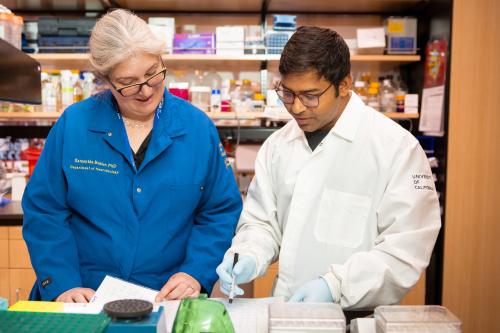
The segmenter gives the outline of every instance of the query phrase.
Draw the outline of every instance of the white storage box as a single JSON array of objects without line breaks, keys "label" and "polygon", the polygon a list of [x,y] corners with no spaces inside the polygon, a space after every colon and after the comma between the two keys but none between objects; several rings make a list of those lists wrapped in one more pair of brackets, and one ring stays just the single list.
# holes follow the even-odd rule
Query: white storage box
[{"label": "white storage box", "polygon": [[340,305],[332,303],[293,303],[288,302],[284,303],[271,303],[269,306],[269,333],[290,333],[294,332],[301,333],[344,333],[346,328],[345,317]]},{"label": "white storage box", "polygon": [[383,27],[377,27],[373,28],[357,28],[357,54],[383,54],[386,46],[385,41],[385,31]]},{"label": "white storage box", "polygon": [[461,333],[461,321],[444,307],[440,306],[378,306],[373,313],[376,321],[377,333],[398,333],[407,332],[430,333]]},{"label": "white storage box", "polygon": [[173,41],[175,33],[175,19],[167,17],[150,17],[148,20],[148,24],[153,33],[160,39],[166,43],[166,48],[167,53],[172,53],[173,47]]}]

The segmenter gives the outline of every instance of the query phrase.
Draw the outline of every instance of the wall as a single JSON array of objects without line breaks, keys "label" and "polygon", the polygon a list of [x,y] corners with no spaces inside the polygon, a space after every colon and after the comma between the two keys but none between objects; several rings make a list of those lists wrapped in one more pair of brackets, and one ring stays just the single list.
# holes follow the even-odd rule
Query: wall
[{"label": "wall", "polygon": [[500,278],[500,260],[498,256],[500,252],[500,179],[497,171],[500,166],[499,130],[500,120],[500,94],[497,86],[500,76],[498,32],[500,28],[498,19],[500,12],[500,0],[454,0],[453,7],[452,45],[449,127],[449,132],[445,237],[443,291],[443,304],[463,320],[463,332],[500,332],[500,320],[497,313],[500,308],[500,294],[498,282]]}]

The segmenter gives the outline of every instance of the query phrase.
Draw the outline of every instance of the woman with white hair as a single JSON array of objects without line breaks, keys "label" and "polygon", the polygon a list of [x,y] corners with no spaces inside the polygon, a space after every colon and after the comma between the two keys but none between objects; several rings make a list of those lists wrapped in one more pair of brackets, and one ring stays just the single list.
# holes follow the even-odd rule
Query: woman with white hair
[{"label": "woman with white hair", "polygon": [[90,40],[90,60],[96,71],[109,85],[110,89],[67,108],[50,132],[44,149],[23,197],[24,222],[23,231],[37,279],[30,298],[68,302],[88,302],[106,274],[159,290],[157,301],[197,296],[201,292],[210,292],[217,278],[215,269],[230,244],[241,209],[241,198],[214,125],[205,114],[188,103],[170,94],[164,87],[166,69],[160,57],[165,45],[156,39],[144,21],[127,10],[116,10],[104,15],[95,25]]}]

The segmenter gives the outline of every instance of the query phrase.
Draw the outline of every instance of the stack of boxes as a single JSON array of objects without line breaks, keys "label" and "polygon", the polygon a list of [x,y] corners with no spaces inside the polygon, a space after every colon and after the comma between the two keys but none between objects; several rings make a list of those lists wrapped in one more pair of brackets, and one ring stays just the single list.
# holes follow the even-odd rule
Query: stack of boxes
[{"label": "stack of boxes", "polygon": [[175,32],[175,19],[168,17],[150,17],[148,20],[149,27],[159,40],[163,40],[166,46],[166,53],[172,53],[173,47],[173,43]]},{"label": "stack of boxes", "polygon": [[289,39],[296,29],[296,15],[273,15],[273,29],[266,31],[265,42],[267,49],[267,54],[281,54],[282,50]]},{"label": "stack of boxes", "polygon": [[249,26],[245,26],[245,54],[265,54],[264,36],[262,27],[258,25],[251,25]]},{"label": "stack of boxes", "polygon": [[173,54],[215,54],[215,33],[180,33],[175,35],[173,42]]},{"label": "stack of boxes", "polygon": [[243,26],[221,26],[216,28],[216,53],[219,55],[244,55],[245,37],[245,32]]},{"label": "stack of boxes", "polygon": [[83,53],[87,52],[88,42],[90,37],[91,31],[95,24],[96,20],[91,18],[67,19],[44,18],[40,18],[38,22],[38,44],[40,53]]},{"label": "stack of boxes", "polygon": [[416,45],[417,31],[417,19],[408,17],[389,17],[386,22],[387,36],[387,54],[416,54],[417,49]]}]

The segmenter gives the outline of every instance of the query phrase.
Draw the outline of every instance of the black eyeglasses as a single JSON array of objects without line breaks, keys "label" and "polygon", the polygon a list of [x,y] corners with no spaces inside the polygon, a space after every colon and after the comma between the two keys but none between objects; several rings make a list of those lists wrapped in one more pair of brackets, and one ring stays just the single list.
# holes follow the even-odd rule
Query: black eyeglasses
[{"label": "black eyeglasses", "polygon": [[282,102],[286,105],[292,105],[294,102],[296,97],[298,97],[301,103],[306,107],[312,108],[318,106],[320,97],[334,84],[330,84],[325,90],[320,93],[316,94],[297,94],[289,90],[285,89],[280,89],[278,86],[275,90],[278,96]]},{"label": "black eyeglasses", "polygon": [[163,69],[146,80],[144,82],[130,85],[121,88],[117,88],[110,80],[108,80],[112,87],[119,93],[124,97],[128,97],[136,94],[140,92],[143,86],[146,85],[150,87],[154,87],[160,84],[165,79],[167,70],[164,66],[162,61]]}]

